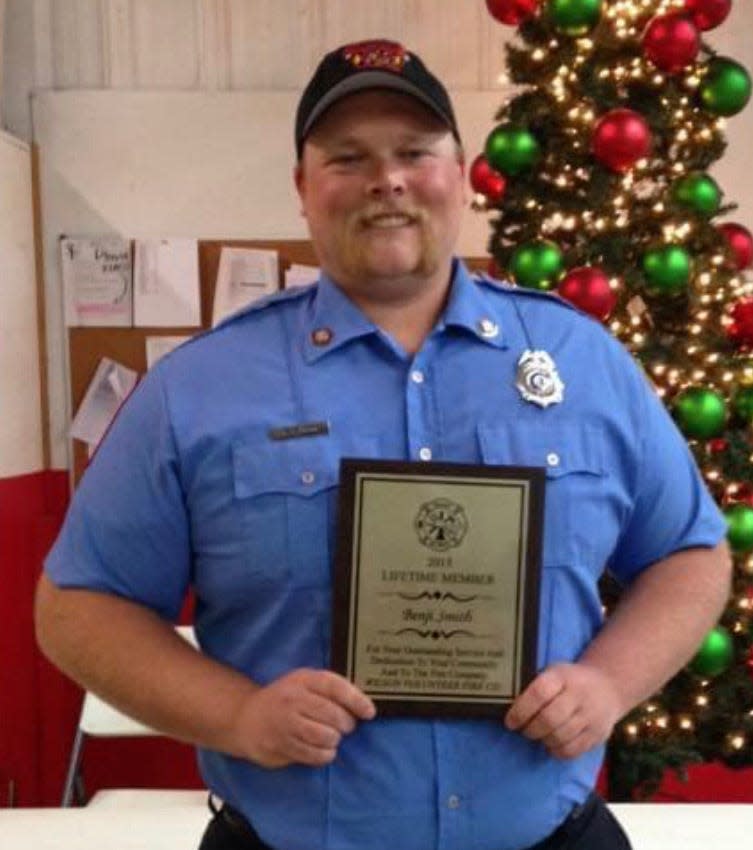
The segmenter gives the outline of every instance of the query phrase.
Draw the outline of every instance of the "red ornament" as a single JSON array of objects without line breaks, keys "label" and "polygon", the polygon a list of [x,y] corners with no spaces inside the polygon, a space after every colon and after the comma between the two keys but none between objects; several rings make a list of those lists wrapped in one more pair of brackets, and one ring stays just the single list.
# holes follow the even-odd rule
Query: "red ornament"
[{"label": "red ornament", "polygon": [[731,0],[685,0],[685,8],[698,28],[705,31],[714,28],[723,22],[729,14],[731,7]]},{"label": "red ornament", "polygon": [[691,19],[683,15],[667,14],[655,17],[648,25],[643,36],[643,49],[647,58],[660,69],[669,73],[677,73],[693,62],[697,57],[700,47],[700,36],[697,28]]},{"label": "red ornament", "polygon": [[639,160],[648,154],[651,146],[651,134],[645,119],[637,112],[622,107],[608,112],[597,122],[592,139],[592,150],[596,159],[612,171],[619,172],[626,172]]},{"label": "red ornament", "polygon": [[730,222],[719,225],[718,229],[723,235],[734,256],[735,267],[739,270],[745,269],[753,265],[753,235],[742,225]]},{"label": "red ornament", "polygon": [[753,647],[750,647],[747,654],[745,661],[745,665],[749,675],[753,680]]},{"label": "red ornament", "polygon": [[557,290],[560,295],[587,313],[602,321],[606,320],[616,305],[617,297],[611,288],[607,277],[603,271],[596,267],[583,266],[573,269],[566,274],[559,283]]},{"label": "red ornament", "polygon": [[533,16],[537,9],[539,4],[539,0],[485,0],[488,10],[492,16],[501,23],[513,26],[517,26],[523,21]]},{"label": "red ornament", "polygon": [[724,503],[725,506],[736,503],[742,503],[750,506],[753,499],[753,487],[749,484],[745,482],[737,482],[732,486],[727,488],[725,492]]},{"label": "red ornament", "polygon": [[469,178],[471,186],[475,191],[483,195],[489,200],[496,203],[503,197],[506,186],[506,180],[504,176],[492,168],[482,153],[473,160],[469,170]]},{"label": "red ornament", "polygon": [[738,347],[747,348],[753,345],[753,297],[748,296],[740,299],[734,303],[731,309],[731,317],[732,321],[726,330],[729,339],[735,343]]},{"label": "red ornament", "polygon": [[728,447],[728,441],[723,438],[715,438],[707,441],[707,449],[710,454],[720,454],[726,451]]}]

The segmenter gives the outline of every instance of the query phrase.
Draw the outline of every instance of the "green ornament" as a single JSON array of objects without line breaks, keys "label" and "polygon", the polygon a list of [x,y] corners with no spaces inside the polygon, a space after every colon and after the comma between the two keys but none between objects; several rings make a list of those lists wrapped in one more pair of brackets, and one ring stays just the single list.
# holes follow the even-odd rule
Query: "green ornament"
[{"label": "green ornament", "polygon": [[679,179],[673,184],[671,192],[672,198],[678,203],[693,210],[703,216],[709,218],[715,215],[719,208],[721,200],[721,192],[716,182],[707,174],[700,172],[692,172]]},{"label": "green ornament", "polygon": [[726,416],[726,407],[723,397],[712,390],[701,387],[690,387],[679,394],[673,403],[673,412],[678,425],[686,437],[698,439],[710,439],[720,434],[724,427]]},{"label": "green ornament", "polygon": [[557,245],[549,240],[538,240],[522,244],[513,252],[510,263],[510,269],[517,284],[523,287],[541,290],[550,290],[555,286],[563,270],[563,260],[562,253]]},{"label": "green ornament", "polygon": [[689,662],[689,666],[692,672],[700,676],[709,678],[714,677],[725,671],[733,661],[734,653],[734,647],[732,638],[728,631],[722,626],[717,626],[707,634],[693,659]]},{"label": "green ornament", "polygon": [[699,89],[700,98],[704,107],[716,115],[727,116],[735,115],[745,107],[751,95],[751,79],[747,70],[737,62],[726,58],[717,58],[711,61],[708,71]]},{"label": "green ornament", "polygon": [[732,550],[736,553],[743,553],[753,549],[753,508],[743,503],[734,503],[723,511],[727,524],[727,539]]},{"label": "green ornament", "polygon": [[753,387],[742,387],[735,394],[732,404],[734,412],[738,418],[747,424],[753,423]]},{"label": "green ornament", "polygon": [[584,35],[598,23],[601,15],[602,0],[548,0],[546,9],[549,17],[558,31],[567,35],[576,36]]},{"label": "green ornament", "polygon": [[535,136],[526,129],[505,125],[498,125],[488,136],[485,145],[485,156],[492,168],[508,176],[514,176],[533,167],[541,156],[541,148]]},{"label": "green ornament", "polygon": [[692,262],[688,253],[681,245],[667,244],[647,251],[643,258],[642,264],[646,282],[646,289],[650,294],[671,297],[682,294],[688,285],[692,271]]}]

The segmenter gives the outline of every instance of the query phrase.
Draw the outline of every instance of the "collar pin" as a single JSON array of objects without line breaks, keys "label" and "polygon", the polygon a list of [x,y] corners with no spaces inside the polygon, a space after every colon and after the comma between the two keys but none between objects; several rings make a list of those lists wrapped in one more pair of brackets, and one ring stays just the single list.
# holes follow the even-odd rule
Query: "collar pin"
[{"label": "collar pin", "polygon": [[492,339],[497,337],[499,333],[499,327],[495,322],[485,316],[484,318],[480,319],[478,323],[478,328],[481,336],[487,339]]},{"label": "collar pin", "polygon": [[313,330],[311,334],[311,339],[313,344],[320,347],[328,345],[331,341],[333,337],[333,333],[331,329],[327,327],[321,327]]}]

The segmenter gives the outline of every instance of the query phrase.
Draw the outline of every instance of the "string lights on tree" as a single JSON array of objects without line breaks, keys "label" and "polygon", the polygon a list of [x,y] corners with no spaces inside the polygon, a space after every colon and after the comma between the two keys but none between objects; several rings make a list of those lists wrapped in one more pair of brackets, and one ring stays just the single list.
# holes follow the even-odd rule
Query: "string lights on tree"
[{"label": "string lights on tree", "polygon": [[709,41],[715,29],[734,13],[732,0],[485,0],[489,12],[500,25],[511,29],[505,70],[517,93],[503,106],[471,173],[477,208],[491,214],[490,248],[495,273],[525,287],[554,291],[607,326],[638,358],[687,440],[708,485],[726,517],[736,570],[729,605],[685,669],[619,724],[609,745],[608,764],[611,797],[622,800],[655,789],[667,768],[681,769],[695,761],[720,760],[731,766],[753,766],[753,271],[753,237],[746,224],[730,220],[736,205],[708,172],[724,152],[726,124],[746,107],[752,92],[748,69],[731,57],[718,55]]}]

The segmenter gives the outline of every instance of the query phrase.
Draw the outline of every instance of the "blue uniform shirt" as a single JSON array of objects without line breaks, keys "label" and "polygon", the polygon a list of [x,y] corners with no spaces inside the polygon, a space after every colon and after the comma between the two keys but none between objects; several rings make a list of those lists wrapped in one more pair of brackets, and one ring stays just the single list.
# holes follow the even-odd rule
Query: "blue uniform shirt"
[{"label": "blue uniform shirt", "polygon": [[[75,494],[66,523],[45,567],[56,585],[108,591],[141,602],[168,618],[176,617],[189,584],[196,590],[196,632],[204,652],[264,684],[297,667],[327,668],[329,659],[331,584],[339,458],[343,456],[541,466],[547,473],[538,666],[577,659],[602,624],[597,581],[606,564],[626,583],[649,564],[680,548],[715,545],[724,535],[725,525],[702,483],[685,443],[629,354],[597,323],[551,297],[474,278],[456,261],[447,309],[414,357],[368,320],[330,280],[271,297],[161,359],[139,385],[114,424]],[[555,760],[540,746],[490,720],[375,719],[344,738],[332,766],[270,770],[211,751],[200,751],[201,770],[209,787],[249,817],[264,841],[280,850],[514,850],[547,836],[591,790],[602,758],[601,747],[575,760]],[[527,348],[550,354],[565,386],[563,401],[544,409],[522,398],[516,386],[517,362]],[[272,441],[270,428],[328,421],[328,434]]]}]

